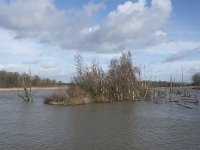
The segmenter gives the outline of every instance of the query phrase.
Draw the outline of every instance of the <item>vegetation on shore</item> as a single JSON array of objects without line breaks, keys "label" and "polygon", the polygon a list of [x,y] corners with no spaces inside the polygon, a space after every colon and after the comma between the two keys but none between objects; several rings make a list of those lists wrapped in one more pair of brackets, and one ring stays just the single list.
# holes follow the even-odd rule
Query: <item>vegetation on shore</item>
[{"label": "vegetation on shore", "polygon": [[31,76],[29,74],[25,73],[12,72],[0,71],[0,88],[18,88],[22,87],[22,80],[27,79],[25,80],[30,80],[31,77],[31,83],[33,87],[48,87],[55,86],[63,83],[61,81],[57,82],[56,80],[52,80],[47,78],[42,78],[37,75]]},{"label": "vegetation on shore", "polygon": [[129,100],[134,101],[134,100],[143,98],[148,95],[146,88],[141,86],[141,84],[136,77],[136,75],[139,71],[139,68],[133,65],[131,53],[130,52],[126,53],[122,53],[121,58],[113,58],[110,62],[110,64],[107,71],[104,71],[100,65],[94,60],[90,66],[85,65],[81,56],[78,53],[75,57],[76,73],[72,79],[72,84],[67,91],[57,92],[45,97],[44,103],[49,104],[62,104],[66,105],[79,104],[83,104],[91,102],[107,102],[118,101]]}]

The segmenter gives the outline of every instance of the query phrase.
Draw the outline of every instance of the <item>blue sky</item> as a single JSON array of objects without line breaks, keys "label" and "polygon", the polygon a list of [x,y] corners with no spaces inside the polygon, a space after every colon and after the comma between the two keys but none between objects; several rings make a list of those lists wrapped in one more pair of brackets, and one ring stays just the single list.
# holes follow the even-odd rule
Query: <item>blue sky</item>
[{"label": "blue sky", "polygon": [[105,70],[111,58],[120,56],[121,51],[132,50],[134,65],[142,66],[143,74],[143,79],[166,80],[171,76],[177,81],[181,81],[181,66],[184,70],[184,79],[189,82],[193,73],[200,72],[200,4],[200,0],[133,0],[131,1],[121,0],[30,0],[0,0],[0,70],[24,72],[28,72],[29,67],[33,74],[37,74],[41,76],[64,81],[68,83],[75,71],[73,59],[77,51],[82,54],[86,63],[89,64],[95,57]]}]

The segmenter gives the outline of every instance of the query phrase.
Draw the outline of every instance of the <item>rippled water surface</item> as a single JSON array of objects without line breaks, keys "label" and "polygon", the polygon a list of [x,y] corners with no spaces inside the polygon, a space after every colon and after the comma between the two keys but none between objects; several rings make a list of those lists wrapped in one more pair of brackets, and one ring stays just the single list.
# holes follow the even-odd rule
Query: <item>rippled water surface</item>
[{"label": "rippled water surface", "polygon": [[97,149],[114,150],[138,150],[157,150],[176,150],[191,149],[196,150],[200,149],[200,105],[192,105],[193,109],[189,109],[179,106],[176,103],[156,105],[151,102],[124,102],[104,104],[93,104],[77,106],[53,106],[43,104],[42,97],[52,91],[47,91],[36,91],[36,96],[34,102],[27,104],[18,99],[15,92],[0,92],[0,150],[39,150],[43,149],[56,150],[93,150]]}]

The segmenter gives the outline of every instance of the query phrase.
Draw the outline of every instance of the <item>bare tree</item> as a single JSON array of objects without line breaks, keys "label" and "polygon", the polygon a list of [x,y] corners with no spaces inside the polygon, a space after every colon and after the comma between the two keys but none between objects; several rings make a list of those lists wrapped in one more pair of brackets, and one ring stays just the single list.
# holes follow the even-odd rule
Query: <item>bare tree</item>
[{"label": "bare tree", "polygon": [[115,58],[111,60],[108,73],[107,74],[107,85],[109,98],[114,99],[118,100],[117,101],[126,99],[133,100],[138,96],[138,82],[136,78],[136,75],[138,68],[133,66],[131,53],[129,51],[126,55],[126,53],[122,53],[122,56],[118,59]]},{"label": "bare tree", "polygon": [[30,70],[29,69],[29,74],[23,73],[21,79],[20,78],[21,82],[21,87],[22,87],[24,91],[23,93],[19,93],[18,96],[23,100],[26,102],[30,102],[33,101],[33,97],[32,84],[32,78]]}]

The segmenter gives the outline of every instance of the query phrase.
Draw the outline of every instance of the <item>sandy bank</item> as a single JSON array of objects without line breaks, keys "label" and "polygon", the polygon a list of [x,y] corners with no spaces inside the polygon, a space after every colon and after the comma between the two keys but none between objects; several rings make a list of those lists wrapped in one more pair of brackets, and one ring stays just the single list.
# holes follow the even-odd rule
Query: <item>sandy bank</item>
[{"label": "sandy bank", "polygon": [[[60,89],[67,88],[65,85],[65,87],[61,86],[63,87],[59,86],[57,87],[32,87],[32,90],[44,90],[55,89],[59,89],[62,88]],[[24,89],[22,88],[0,88],[0,92],[13,91],[20,91]]]}]

